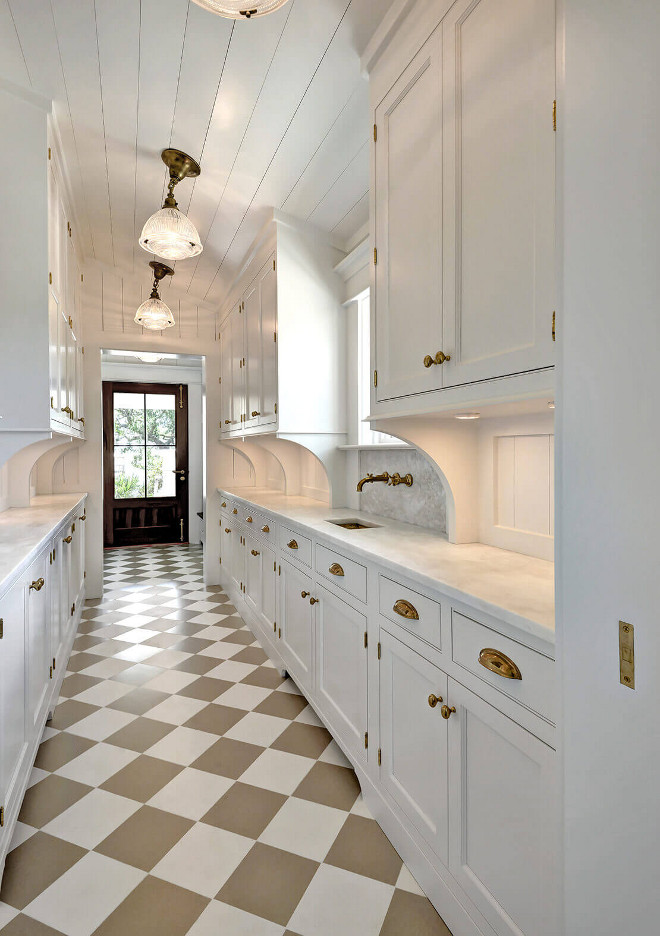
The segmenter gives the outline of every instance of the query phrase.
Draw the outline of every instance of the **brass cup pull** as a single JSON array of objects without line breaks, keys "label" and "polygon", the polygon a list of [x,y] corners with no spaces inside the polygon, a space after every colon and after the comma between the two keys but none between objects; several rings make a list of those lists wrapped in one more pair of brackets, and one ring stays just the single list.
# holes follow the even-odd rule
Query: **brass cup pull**
[{"label": "brass cup pull", "polygon": [[429,368],[434,365],[442,365],[446,361],[452,360],[450,355],[445,355],[442,351],[438,351],[435,355],[436,356],[426,355],[423,360],[423,363],[426,368]]},{"label": "brass cup pull", "polygon": [[246,519],[247,524],[248,523],[252,523],[253,521],[253,520],[252,516],[248,516]]},{"label": "brass cup pull", "polygon": [[63,542],[68,544],[72,542],[72,537],[71,535],[67,535],[69,536],[63,538]]},{"label": "brass cup pull", "polygon": [[302,590],[304,591],[301,591],[301,598],[303,598],[303,599],[309,596],[310,594],[310,592],[306,591]]},{"label": "brass cup pull", "polygon": [[319,599],[318,599],[311,597],[310,598],[310,605],[314,606],[313,605],[319,602]]},{"label": "brass cup pull", "polygon": [[232,532],[231,528],[225,528],[225,532],[226,534],[230,534]]},{"label": "brass cup pull", "polygon": [[237,508],[234,508],[232,512],[235,516],[236,514],[237,516],[238,512]]},{"label": "brass cup pull", "polygon": [[28,589],[32,590],[39,591],[44,587],[45,581],[43,577],[41,577],[37,580],[32,582]]},{"label": "brass cup pull", "polygon": [[415,620],[419,620],[419,614],[413,605],[405,599],[398,599],[393,606],[393,611],[399,615],[408,619]]},{"label": "brass cup pull", "polygon": [[438,704],[443,702],[442,696],[437,696],[434,694],[430,694],[428,698],[428,703],[430,707],[435,708]]},{"label": "brass cup pull", "polygon": [[260,552],[254,549],[251,550],[251,555],[255,557],[260,555]]},{"label": "brass cup pull", "polygon": [[251,414],[252,417],[256,417],[261,415],[260,411],[252,411]]},{"label": "brass cup pull", "polygon": [[336,576],[342,577],[345,575],[344,571],[342,567],[339,563],[333,563],[329,568],[330,573]]},{"label": "brass cup pull", "polygon": [[522,680],[522,675],[518,666],[509,657],[497,650],[490,648],[485,648],[481,650],[477,661],[488,670],[501,676],[508,679],[513,679]]},{"label": "brass cup pull", "polygon": [[287,545],[289,549],[297,549],[299,548],[296,540],[292,539],[292,541],[291,539]]},{"label": "brass cup pull", "polygon": [[446,705],[442,705],[441,712],[442,717],[446,720],[448,720],[452,713],[456,713],[456,707],[449,707],[445,704]]},{"label": "brass cup pull", "polygon": [[270,529],[268,525],[264,525],[261,529],[261,532],[265,533],[269,533],[270,531]]}]

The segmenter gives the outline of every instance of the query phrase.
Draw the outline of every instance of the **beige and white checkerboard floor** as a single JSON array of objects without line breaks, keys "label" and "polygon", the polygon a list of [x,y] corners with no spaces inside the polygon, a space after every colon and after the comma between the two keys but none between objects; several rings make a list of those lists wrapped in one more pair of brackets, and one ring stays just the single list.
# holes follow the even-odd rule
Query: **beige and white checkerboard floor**
[{"label": "beige and white checkerboard floor", "polygon": [[5,936],[275,936],[450,936],[449,932],[363,804],[354,772],[291,680],[282,680],[221,589],[203,585],[200,547],[154,547],[106,553],[104,600],[87,602],[55,715],[45,730],[0,889],[0,931]]}]

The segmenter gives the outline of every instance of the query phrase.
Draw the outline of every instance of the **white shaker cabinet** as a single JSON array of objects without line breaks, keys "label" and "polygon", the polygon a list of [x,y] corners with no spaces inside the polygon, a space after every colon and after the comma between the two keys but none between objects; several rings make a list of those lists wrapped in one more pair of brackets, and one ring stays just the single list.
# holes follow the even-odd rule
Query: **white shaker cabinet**
[{"label": "white shaker cabinet", "polygon": [[301,688],[312,691],[314,682],[314,608],[309,599],[316,599],[314,592],[315,586],[310,576],[301,572],[287,562],[281,562],[281,575],[280,624],[277,631],[284,646],[282,652],[289,663],[291,674]]},{"label": "white shaker cabinet", "polygon": [[25,576],[23,587],[25,598],[25,629],[27,650],[26,663],[26,714],[27,729],[32,736],[43,723],[46,718],[50,687],[49,681],[52,677],[50,630],[49,590],[46,586],[47,577],[48,555],[44,552],[30,567]]},{"label": "white shaker cabinet", "polygon": [[0,872],[1,876],[9,829],[9,819],[17,814],[19,808],[18,799],[22,793],[21,777],[28,748],[27,724],[25,714],[25,661],[24,592],[22,587],[16,585],[0,599],[0,806],[3,810],[3,822],[4,828],[0,828]]}]

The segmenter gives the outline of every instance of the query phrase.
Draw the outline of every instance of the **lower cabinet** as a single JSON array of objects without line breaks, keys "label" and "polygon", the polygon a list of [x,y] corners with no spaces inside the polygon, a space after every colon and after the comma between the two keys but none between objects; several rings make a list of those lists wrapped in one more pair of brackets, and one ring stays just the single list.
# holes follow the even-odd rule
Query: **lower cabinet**
[{"label": "lower cabinet", "polygon": [[245,577],[244,590],[245,600],[261,629],[271,636],[276,619],[277,571],[274,551],[251,536],[245,536]]},{"label": "lower cabinet", "polygon": [[281,584],[280,625],[278,631],[281,636],[286,662],[291,674],[300,687],[309,691],[313,690],[314,630],[315,606],[311,604],[310,599],[316,600],[312,578],[285,561],[281,565]]},{"label": "lower cabinet", "polygon": [[46,717],[52,681],[49,590],[46,586],[48,559],[48,553],[43,553],[30,567],[25,577],[25,624],[27,684],[25,717],[29,734],[32,735],[41,728]]},{"label": "lower cabinet", "polygon": [[10,832],[10,818],[18,814],[19,807],[18,799],[22,793],[21,779],[28,750],[28,735],[25,713],[26,687],[24,605],[25,598],[24,585],[22,581],[0,599],[0,626],[2,638],[0,642],[0,806],[3,810],[4,828],[0,828],[0,875]]},{"label": "lower cabinet", "polygon": [[367,618],[324,588],[317,587],[316,591],[319,601],[316,607],[316,695],[323,710],[343,744],[359,761],[365,761],[367,754],[368,704],[367,676],[368,672],[367,631]]},{"label": "lower cabinet", "polygon": [[560,932],[554,883],[556,879],[555,857],[557,850],[555,816],[555,751],[459,683],[449,679],[448,695],[451,707],[456,709],[449,719],[449,867],[454,877],[497,933],[506,936],[522,933],[532,936],[555,936]]},{"label": "lower cabinet", "polygon": [[447,676],[437,667],[386,630],[380,628],[380,670],[379,703],[381,757],[380,779],[385,791],[444,863],[448,863],[448,813],[447,744],[448,722],[442,715],[442,706],[447,700]]}]

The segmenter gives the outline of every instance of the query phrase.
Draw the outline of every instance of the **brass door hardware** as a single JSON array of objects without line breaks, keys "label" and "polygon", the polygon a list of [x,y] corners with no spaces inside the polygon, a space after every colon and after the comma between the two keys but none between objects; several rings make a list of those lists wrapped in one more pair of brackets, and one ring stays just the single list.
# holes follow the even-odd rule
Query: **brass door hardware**
[{"label": "brass door hardware", "polygon": [[556,131],[557,127],[557,103],[556,98],[554,101],[553,99],[552,115],[553,131]]},{"label": "brass door hardware", "polygon": [[556,340],[556,313],[557,312],[553,311],[552,316],[552,341],[555,342]]},{"label": "brass door hardware", "polygon": [[428,703],[430,707],[435,708],[438,704],[443,702],[442,696],[437,696],[434,694],[430,694],[428,698]]},{"label": "brass door hardware", "polygon": [[68,536],[63,538],[63,542],[69,544],[72,542],[72,536],[70,535]]},{"label": "brass door hardware", "polygon": [[277,625],[275,621],[273,624],[273,629],[276,634],[277,631]]},{"label": "brass door hardware", "polygon": [[377,760],[378,762],[378,766],[381,766],[382,758],[381,750],[379,747],[378,751]]},{"label": "brass door hardware", "polygon": [[289,548],[294,550],[299,548],[296,540],[294,539],[293,539],[289,541],[287,545],[288,547]]},{"label": "brass door hardware", "polygon": [[262,414],[258,411],[252,411],[251,414],[252,417],[256,417],[261,415]]},{"label": "brass door hardware", "polygon": [[626,622],[619,621],[619,641],[620,663],[620,680],[621,684],[631,689],[635,689],[634,654],[634,626]]},{"label": "brass door hardware", "polygon": [[222,508],[226,508],[227,505],[226,502],[222,502],[221,506]]},{"label": "brass door hardware", "polygon": [[182,517],[179,522],[180,522],[180,542],[184,543],[184,520]]},{"label": "brass door hardware", "polygon": [[75,531],[75,521],[71,526],[71,532],[74,533]]},{"label": "brass door hardware", "polygon": [[232,532],[231,528],[225,528],[225,532],[226,534],[230,534]]},{"label": "brass door hardware", "polygon": [[434,356],[426,355],[423,360],[423,364],[427,369],[434,365],[441,365],[447,361],[451,360],[451,355],[445,355],[442,351],[438,351]]},{"label": "brass door hardware", "polygon": [[377,388],[378,383],[378,379],[377,370],[374,370],[374,375],[373,379],[374,383],[374,388]]},{"label": "brass door hardware", "polygon": [[179,476],[180,480],[182,480],[182,481],[186,479],[186,471],[183,469],[175,469],[177,470],[172,470],[172,473],[174,473]]},{"label": "brass door hardware", "polygon": [[368,732],[365,732],[364,737],[364,745],[365,749],[368,749]]},{"label": "brass door hardware", "polygon": [[35,581],[33,581],[29,587],[29,590],[39,591],[44,587],[45,581],[43,577],[41,577]]},{"label": "brass door hardware", "polygon": [[237,516],[238,512],[237,508],[233,508],[232,513]]},{"label": "brass door hardware", "polygon": [[3,639],[4,633],[4,622],[3,618],[0,618],[0,639]]},{"label": "brass door hardware", "polygon": [[252,523],[253,521],[253,520],[252,516],[248,516],[246,519],[247,524],[248,523]]},{"label": "brass door hardware", "polygon": [[374,265],[377,265],[377,248],[374,248],[373,254],[374,256],[374,260],[373,258]]},{"label": "brass door hardware", "polygon": [[319,599],[313,598],[315,597],[310,597],[310,605],[312,605],[312,606],[317,603],[319,603]]},{"label": "brass door hardware", "polygon": [[366,630],[364,633],[364,648],[367,649],[368,647],[368,633]]},{"label": "brass door hardware", "polygon": [[54,398],[52,395],[50,398],[50,403],[51,409],[54,409]]},{"label": "brass door hardware", "polygon": [[4,806],[0,808],[0,827],[4,827]]},{"label": "brass door hardware", "polygon": [[52,668],[55,673],[56,667],[56,660],[57,659],[53,658],[52,663]]},{"label": "brass door hardware", "polygon": [[179,385],[179,408],[183,410],[183,385]]},{"label": "brass door hardware", "polygon": [[374,142],[377,142],[377,126],[374,122],[373,129],[373,136]]},{"label": "brass door hardware", "polygon": [[71,607],[71,615],[73,616],[75,612],[76,608],[75,602],[74,602]]},{"label": "brass door hardware", "polygon": [[79,520],[82,521],[86,521],[86,513],[82,514],[84,515],[79,516]]},{"label": "brass door hardware", "polygon": [[456,707],[450,707],[446,705],[442,705],[441,712],[442,717],[446,720],[450,719],[451,714],[456,713]]},{"label": "brass door hardware", "polygon": [[520,670],[514,661],[500,651],[490,648],[485,648],[480,651],[478,662],[488,670],[501,676],[508,679],[522,680],[522,675]]},{"label": "brass door hardware", "polygon": [[281,631],[281,628],[279,628],[278,631],[278,637],[280,640],[282,635]]},{"label": "brass door hardware", "polygon": [[306,591],[302,590],[304,591],[301,591],[301,598],[303,598],[303,599],[309,596],[310,594],[310,592]]},{"label": "brass door hardware", "polygon": [[342,577],[345,575],[344,571],[342,567],[339,563],[333,563],[329,568],[329,572],[335,576]]},{"label": "brass door hardware", "polygon": [[393,606],[393,611],[401,616],[411,620],[419,620],[419,615],[415,607],[411,603],[404,599],[398,599]]},{"label": "brass door hardware", "polygon": [[265,533],[269,533],[270,531],[270,529],[268,525],[264,525],[261,529],[261,532]]},{"label": "brass door hardware", "polygon": [[49,669],[49,678],[51,679],[53,678],[53,674],[52,665]]},{"label": "brass door hardware", "polygon": [[77,421],[81,422],[83,425],[84,428],[85,424],[85,418],[83,417],[78,417],[78,419]]},{"label": "brass door hardware", "polygon": [[224,422],[225,425],[229,425],[231,424],[231,420],[229,419],[225,419]]},{"label": "brass door hardware", "polygon": [[251,550],[251,555],[255,557],[260,555],[260,552],[254,549]]},{"label": "brass door hardware", "polygon": [[61,408],[61,412],[65,412],[72,418],[74,418],[74,413],[72,409],[68,406],[66,406]]}]

